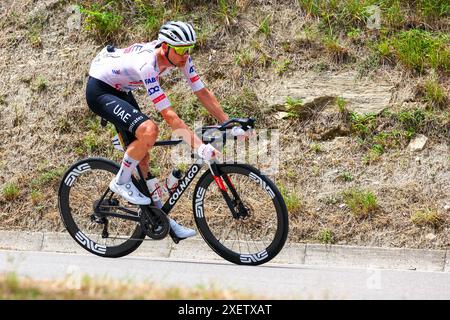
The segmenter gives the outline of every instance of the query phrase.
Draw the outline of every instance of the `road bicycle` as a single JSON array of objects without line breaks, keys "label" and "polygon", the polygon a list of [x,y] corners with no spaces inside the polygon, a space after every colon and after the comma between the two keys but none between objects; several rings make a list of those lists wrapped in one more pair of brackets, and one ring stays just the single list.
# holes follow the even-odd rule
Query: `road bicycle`
[{"label": "road bicycle", "polygon": [[[195,223],[199,233],[213,251],[226,260],[239,265],[260,265],[273,259],[282,249],[286,241],[288,233],[288,212],[282,196],[275,184],[265,175],[251,165],[238,163],[222,163],[217,160],[207,162],[192,153],[193,163],[180,180],[177,187],[170,191],[169,197],[161,208],[156,207],[153,202],[149,205],[133,205],[109,190],[109,183],[119,170],[119,164],[106,158],[86,158],[75,163],[64,174],[59,185],[58,200],[59,211],[65,227],[76,242],[89,252],[102,257],[122,257],[136,250],[144,240],[149,241],[163,239],[169,235],[176,244],[181,240],[170,229],[168,215],[203,168],[207,167],[196,183],[193,194],[192,205]],[[232,118],[220,125],[203,127],[195,133],[201,135],[203,143],[216,143],[221,138],[226,145],[226,130],[239,123],[245,130],[254,128],[254,118]],[[152,198],[138,165],[132,181],[142,193]],[[116,128],[125,150],[131,140],[128,133]],[[173,146],[183,142],[182,140],[165,140],[156,142],[154,146]],[[215,134],[207,134],[212,130],[221,134],[220,138]],[[106,120],[102,119],[102,125],[106,127]]]}]

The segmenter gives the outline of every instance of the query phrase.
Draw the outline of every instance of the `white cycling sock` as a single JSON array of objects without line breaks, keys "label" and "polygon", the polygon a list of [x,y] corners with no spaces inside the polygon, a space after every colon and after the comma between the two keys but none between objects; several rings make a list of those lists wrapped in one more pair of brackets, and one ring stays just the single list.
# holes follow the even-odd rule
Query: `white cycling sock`
[{"label": "white cycling sock", "polygon": [[132,158],[131,158],[126,152],[122,161],[120,169],[117,175],[117,183],[120,184],[124,184],[130,181],[131,179],[131,175],[133,171],[136,167],[138,164],[140,162]]}]

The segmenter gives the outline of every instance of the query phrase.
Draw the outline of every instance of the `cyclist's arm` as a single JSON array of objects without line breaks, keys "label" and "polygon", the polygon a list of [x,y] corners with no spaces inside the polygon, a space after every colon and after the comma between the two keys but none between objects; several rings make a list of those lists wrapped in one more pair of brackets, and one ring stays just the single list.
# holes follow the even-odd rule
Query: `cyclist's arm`
[{"label": "cyclist's arm", "polygon": [[194,149],[198,149],[199,146],[203,144],[203,143],[185,123],[182,119],[178,117],[178,116],[172,107],[168,107],[163,110],[160,113],[166,122],[167,122],[174,132],[176,134],[179,136]]},{"label": "cyclist's arm", "polygon": [[221,123],[225,122],[229,117],[225,113],[221,107],[215,96],[210,90],[205,87],[195,92],[194,92],[197,97],[203,106],[206,108],[208,112],[212,115]]},{"label": "cyclist's arm", "polygon": [[210,114],[214,116],[221,124],[229,118],[223,111],[221,107],[213,93],[208,89],[205,86],[196,72],[193,62],[192,57],[189,57],[187,62],[183,69],[183,72],[186,78],[189,85],[201,103],[207,110]]}]

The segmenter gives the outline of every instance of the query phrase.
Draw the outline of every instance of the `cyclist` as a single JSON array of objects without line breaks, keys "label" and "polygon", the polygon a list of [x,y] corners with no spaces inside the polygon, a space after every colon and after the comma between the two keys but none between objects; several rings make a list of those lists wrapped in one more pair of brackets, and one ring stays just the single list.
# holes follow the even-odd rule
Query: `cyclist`
[{"label": "cyclist", "polygon": [[[138,164],[144,176],[148,178],[149,150],[154,144],[158,135],[158,125],[141,111],[131,91],[143,85],[155,107],[172,129],[180,133],[184,141],[190,145],[203,160],[211,160],[216,156],[218,151],[210,144],[205,144],[201,141],[175,112],[169,100],[163,91],[159,83],[159,78],[175,68],[181,69],[190,87],[203,106],[221,123],[228,119],[213,93],[207,89],[196,72],[190,53],[196,42],[196,33],[190,24],[179,21],[169,21],[160,28],[157,40],[146,43],[137,43],[123,49],[113,48],[109,46],[103,48],[91,63],[86,91],[87,104],[92,111],[122,129],[130,133],[129,137],[132,141],[127,148],[118,173],[110,183],[110,189],[131,203],[139,205],[147,205],[151,203],[150,199],[139,192],[130,177]],[[183,227],[170,218],[170,225],[172,229],[179,238],[186,238],[195,235],[195,230]],[[241,127],[234,127],[231,133],[235,136],[243,136],[247,134]]]}]

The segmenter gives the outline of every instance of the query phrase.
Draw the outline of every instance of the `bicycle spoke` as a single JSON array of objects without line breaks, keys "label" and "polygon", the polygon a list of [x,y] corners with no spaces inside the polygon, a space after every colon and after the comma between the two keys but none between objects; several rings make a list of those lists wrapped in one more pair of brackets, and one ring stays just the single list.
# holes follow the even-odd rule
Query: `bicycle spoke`
[{"label": "bicycle spoke", "polygon": [[[211,179],[203,197],[203,212],[204,220],[202,220],[207,228],[207,238],[215,239],[222,247],[218,250],[227,249],[237,254],[247,256],[242,259],[259,259],[267,256],[267,248],[276,241],[277,231],[279,228],[278,212],[273,199],[273,192],[267,191],[267,184],[261,182],[256,175],[243,174],[239,172],[227,172],[231,184],[226,185],[227,193],[232,196],[231,200],[238,217],[233,217],[228,206],[219,189],[211,177]],[[232,192],[231,188],[234,188],[235,192]],[[223,179],[227,179],[224,175]]]},{"label": "bicycle spoke", "polygon": [[[121,218],[128,215],[135,217],[139,207],[126,202],[109,190],[109,183],[116,174],[118,168],[116,164],[108,160],[92,158],[81,161],[73,166],[74,169],[69,169],[65,176],[65,184],[61,184],[59,193],[61,214],[66,221],[65,225],[74,238],[89,251],[100,255],[121,256],[138,247],[139,243],[129,242],[134,235],[143,237],[140,227],[136,221]],[[117,216],[108,215],[108,213],[121,215]],[[105,227],[108,233],[104,238]],[[107,254],[104,250],[110,250]],[[140,237],[135,240],[142,240]]]}]

